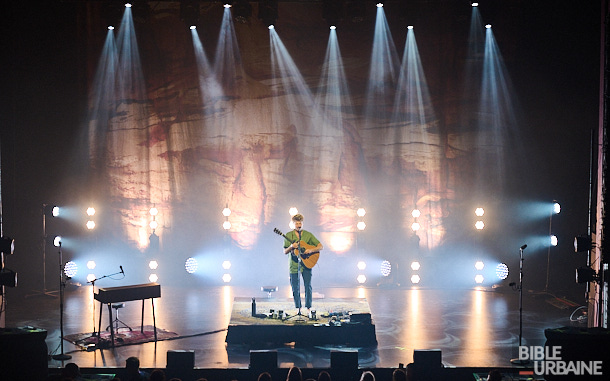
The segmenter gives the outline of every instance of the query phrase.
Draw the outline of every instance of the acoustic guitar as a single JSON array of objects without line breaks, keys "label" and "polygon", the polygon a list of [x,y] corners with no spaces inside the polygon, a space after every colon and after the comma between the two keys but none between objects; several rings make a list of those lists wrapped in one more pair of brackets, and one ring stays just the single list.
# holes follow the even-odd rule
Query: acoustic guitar
[{"label": "acoustic guitar", "polygon": [[[294,249],[294,255],[300,258],[304,266],[308,268],[308,269],[312,269],[316,264],[318,260],[320,255],[319,251],[308,254],[303,253],[307,250],[315,249],[316,247],[308,244],[303,241],[299,241],[299,248]],[[286,235],[276,228],[274,228],[274,232],[279,235],[283,237],[287,240],[292,243],[297,242],[296,240],[292,240],[286,237]]]}]

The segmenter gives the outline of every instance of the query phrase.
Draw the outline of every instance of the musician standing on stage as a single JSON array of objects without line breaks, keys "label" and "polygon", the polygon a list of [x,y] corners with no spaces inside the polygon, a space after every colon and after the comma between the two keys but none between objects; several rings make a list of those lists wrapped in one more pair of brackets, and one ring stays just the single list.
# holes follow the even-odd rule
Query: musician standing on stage
[{"label": "musician standing on stage", "polygon": [[315,236],[310,232],[302,229],[304,216],[300,214],[296,214],[292,218],[294,225],[294,230],[287,233],[286,236],[289,240],[284,239],[284,254],[289,254],[290,280],[295,306],[298,310],[299,315],[301,311],[300,285],[298,271],[300,267],[305,291],[305,306],[308,310],[308,316],[312,305],[312,288],[311,283],[312,273],[312,269],[306,267],[303,263],[299,263],[299,257],[294,253],[299,247],[299,242],[303,242],[315,248],[306,249],[303,253],[304,256],[321,251],[324,247]]}]

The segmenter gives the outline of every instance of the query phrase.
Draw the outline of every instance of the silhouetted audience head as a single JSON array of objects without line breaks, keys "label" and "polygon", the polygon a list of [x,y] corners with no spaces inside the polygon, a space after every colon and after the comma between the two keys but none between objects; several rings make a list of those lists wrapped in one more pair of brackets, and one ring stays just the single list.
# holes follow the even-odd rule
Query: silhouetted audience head
[{"label": "silhouetted audience head", "polygon": [[398,368],[399,369],[395,369],[392,374],[392,381],[407,381],[407,378],[406,373],[404,369]]},{"label": "silhouetted audience head", "polygon": [[156,369],[152,372],[151,373],[149,379],[151,381],[164,381],[166,380],[165,373],[160,369]]},{"label": "silhouetted audience head", "polygon": [[502,375],[500,371],[496,369],[492,369],[494,370],[490,370],[488,374],[487,381],[501,381],[502,379]]},{"label": "silhouetted audience head", "polygon": [[287,381],[301,381],[303,380],[302,375],[302,373],[299,367],[294,366],[289,369],[287,376]]},{"label": "silhouetted audience head", "polygon": [[370,371],[364,371],[361,376],[360,381],[375,381],[375,377],[373,373]]},{"label": "silhouetted audience head", "polygon": [[406,369],[406,378],[408,381],[412,381],[414,378],[414,363],[408,363],[405,369]]},{"label": "silhouetted audience head", "polygon": [[269,372],[261,372],[258,377],[258,381],[272,381],[272,378]]},{"label": "silhouetted audience head", "polygon": [[78,365],[75,363],[67,363],[61,373],[61,379],[66,381],[71,380],[75,380],[80,377],[80,371]]},{"label": "silhouetted audience head", "polygon": [[326,371],[321,371],[318,376],[318,381],[331,381],[331,377],[329,373]]},{"label": "silhouetted audience head", "polygon": [[149,376],[148,374],[140,370],[140,362],[138,357],[133,356],[126,359],[126,363],[125,367],[127,375],[126,379],[129,381],[133,381],[148,380]]}]

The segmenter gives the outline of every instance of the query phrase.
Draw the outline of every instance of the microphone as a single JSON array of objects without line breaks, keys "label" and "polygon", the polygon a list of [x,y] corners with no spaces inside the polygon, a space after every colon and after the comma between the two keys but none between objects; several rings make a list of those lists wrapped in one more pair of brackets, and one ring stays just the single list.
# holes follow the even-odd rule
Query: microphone
[{"label": "microphone", "polygon": [[121,265],[120,268],[121,272],[124,276],[125,275],[124,271]]},{"label": "microphone", "polygon": [[525,244],[521,246],[520,249],[523,250],[527,247],[527,244]]}]

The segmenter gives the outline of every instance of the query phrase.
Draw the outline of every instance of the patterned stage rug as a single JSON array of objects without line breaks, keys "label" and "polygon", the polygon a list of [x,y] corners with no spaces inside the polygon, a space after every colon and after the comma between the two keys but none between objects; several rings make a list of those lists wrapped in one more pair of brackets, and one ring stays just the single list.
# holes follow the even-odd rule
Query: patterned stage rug
[{"label": "patterned stage rug", "polygon": [[[115,347],[140,344],[155,341],[154,326],[146,325],[141,333],[140,327],[134,328],[132,332],[127,329],[121,329],[117,334],[115,331]],[[89,349],[108,348],[112,346],[111,341],[111,335],[109,331],[102,331],[99,338],[91,333],[79,333],[64,336],[64,340],[83,348]],[[157,341],[169,340],[179,338],[178,333],[167,331],[163,329],[157,328]]]},{"label": "patterned stage rug", "polygon": [[305,307],[301,310],[304,316],[298,316],[292,299],[285,299],[265,298],[255,299],[257,311],[253,311],[252,298],[234,298],[232,312],[226,339],[227,343],[260,343],[279,342],[284,343],[293,342],[317,345],[322,344],[347,344],[376,345],[375,327],[371,319],[370,309],[366,299],[353,298],[335,299],[314,299],[312,309],[315,313],[315,317],[308,317]]}]

